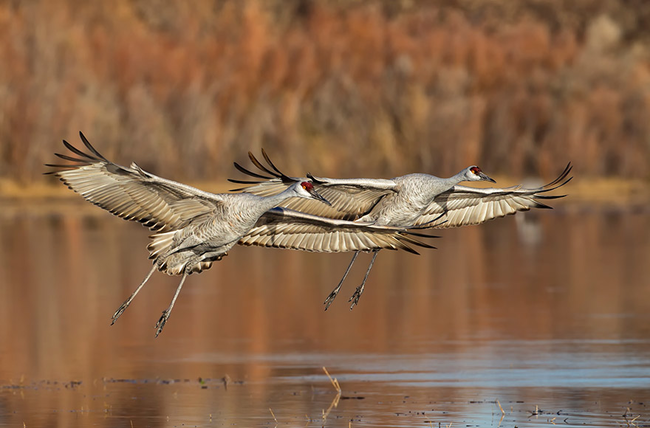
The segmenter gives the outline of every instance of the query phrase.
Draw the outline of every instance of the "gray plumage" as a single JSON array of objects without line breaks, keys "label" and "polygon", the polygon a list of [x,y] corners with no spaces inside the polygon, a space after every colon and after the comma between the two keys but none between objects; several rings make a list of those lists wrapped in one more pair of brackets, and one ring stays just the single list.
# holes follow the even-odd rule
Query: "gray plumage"
[{"label": "gray plumage", "polygon": [[84,152],[63,141],[66,148],[75,155],[55,154],[71,164],[47,164],[56,169],[47,173],[57,175],[67,186],[90,202],[126,220],[138,221],[155,232],[148,247],[154,266],[139,286],[113,315],[112,324],[119,318],[156,269],[170,275],[183,275],[170,305],[163,313],[156,325],[156,337],[162,331],[187,276],[210,268],[213,262],[221,260],[235,244],[263,246],[325,252],[354,251],[371,251],[382,248],[415,252],[410,246],[432,247],[414,238],[420,234],[411,233],[403,228],[381,227],[377,225],[322,218],[274,207],[291,198],[306,198],[329,203],[315,191],[310,180],[292,183],[273,195],[263,196],[248,193],[232,194],[213,194],[148,173],[134,163],[129,168],[117,165],[103,157],[80,132],[81,138],[89,153]]},{"label": "gray plumage", "polygon": [[[467,167],[452,177],[442,178],[427,174],[410,174],[390,179],[371,179],[365,178],[337,179],[318,177],[309,174],[303,178],[290,177],[281,172],[273,163],[263,149],[262,154],[267,164],[263,165],[250,151],[248,156],[260,172],[254,172],[235,163],[236,169],[258,180],[230,180],[231,182],[252,185],[238,190],[255,194],[269,196],[279,193],[296,181],[311,179],[316,190],[332,204],[328,205],[316,205],[307,200],[292,200],[283,202],[281,206],[320,216],[395,227],[445,228],[479,224],[489,220],[533,208],[552,208],[540,201],[564,197],[545,194],[568,183],[573,177],[567,178],[572,168],[569,163],[556,180],[542,187],[529,189],[516,186],[505,188],[473,188],[460,185],[464,181],[495,181],[486,175],[476,166]],[[352,309],[356,305],[364,289],[366,280],[376,256],[375,252],[365,278],[350,299]],[[357,256],[355,254],[342,279],[325,301],[326,310],[337,294]]]}]

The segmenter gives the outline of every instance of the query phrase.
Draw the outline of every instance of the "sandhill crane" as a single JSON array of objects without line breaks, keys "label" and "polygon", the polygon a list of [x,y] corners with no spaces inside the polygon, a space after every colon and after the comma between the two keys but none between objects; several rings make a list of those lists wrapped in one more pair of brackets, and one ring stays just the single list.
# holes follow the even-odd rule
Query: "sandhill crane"
[{"label": "sandhill crane", "polygon": [[329,204],[314,188],[310,180],[292,183],[276,195],[260,196],[246,193],[236,194],[213,194],[176,182],[164,179],[147,172],[134,163],[128,168],[109,161],[92,146],[82,133],[79,134],[89,153],[81,151],[64,140],[65,147],[76,156],[54,154],[71,163],[45,165],[56,169],[45,174],[54,174],[70,188],[92,203],[124,219],[137,221],[155,231],[148,248],[154,266],[136,289],[112,316],[112,324],[120,317],[156,269],[170,275],[183,275],[168,308],[164,310],[155,327],[157,338],[167,321],[187,276],[210,268],[213,262],[221,260],[236,243],[319,252],[370,251],[381,249],[400,249],[416,253],[409,245],[435,248],[414,238],[423,235],[400,228],[354,223],[343,220],[321,218],[284,208],[272,208],[290,198],[307,198]]},{"label": "sandhill crane", "polygon": [[[544,195],[566,184],[573,178],[567,177],[572,168],[570,162],[558,178],[542,187],[528,189],[517,186],[506,188],[474,188],[458,185],[465,181],[483,181],[496,182],[475,165],[467,167],[452,177],[442,178],[427,174],[410,174],[390,179],[369,179],[365,178],[337,179],[318,177],[309,174],[304,178],[290,177],[280,172],[263,149],[262,154],[268,166],[264,165],[249,151],[249,158],[261,173],[252,172],[235,162],[235,167],[241,172],[259,180],[228,180],[235,183],[253,185],[237,190],[267,196],[275,194],[298,181],[311,179],[316,189],[331,202],[330,206],[317,206],[305,200],[285,201],[280,205],[315,215],[395,227],[413,227],[446,228],[480,224],[488,220],[533,208],[552,208],[539,201],[560,198],[567,195]],[[364,290],[368,276],[378,254],[378,249],[374,253],[362,282],[349,299],[351,310],[357,303]],[[334,300],[357,257],[356,251],[341,280],[324,302],[326,310]]]}]

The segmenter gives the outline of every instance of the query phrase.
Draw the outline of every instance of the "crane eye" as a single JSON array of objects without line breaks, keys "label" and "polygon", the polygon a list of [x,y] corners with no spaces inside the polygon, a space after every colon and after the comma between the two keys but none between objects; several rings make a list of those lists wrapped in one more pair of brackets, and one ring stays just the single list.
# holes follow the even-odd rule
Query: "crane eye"
[{"label": "crane eye", "polygon": [[311,191],[313,189],[313,185],[309,182],[302,182],[301,184],[302,188],[306,190],[307,191]]},{"label": "crane eye", "polygon": [[470,171],[475,174],[477,175],[481,172],[482,172],[480,168],[475,166],[471,168],[470,167]]}]

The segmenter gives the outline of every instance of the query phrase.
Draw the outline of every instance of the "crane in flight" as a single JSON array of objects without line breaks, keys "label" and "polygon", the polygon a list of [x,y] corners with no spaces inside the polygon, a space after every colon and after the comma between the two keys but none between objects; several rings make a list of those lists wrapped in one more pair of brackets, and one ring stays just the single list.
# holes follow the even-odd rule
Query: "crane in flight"
[{"label": "crane in flight", "polygon": [[405,229],[319,217],[276,206],[292,198],[310,199],[326,205],[328,201],[317,192],[309,179],[295,182],[273,195],[262,196],[246,193],[213,194],[148,173],[133,162],[130,167],[118,166],[100,154],[80,131],[80,137],[88,152],[82,151],[64,140],[63,144],[72,154],[54,154],[69,163],[45,165],[54,169],[45,174],[54,174],[67,186],[93,204],[123,219],[137,221],[155,231],[147,248],[154,265],[142,282],[112,316],[112,325],[119,318],[155,271],[182,276],[168,308],[164,310],[155,327],[157,337],[161,332],[169,317],[187,276],[210,268],[215,261],[220,261],[235,244],[241,244],[319,252],[372,251],[380,249],[404,250],[418,254],[411,246],[435,248],[415,238],[429,236]]},{"label": "crane in flight", "polygon": [[[504,188],[474,188],[460,185],[461,182],[487,181],[497,183],[477,166],[471,165],[450,178],[440,178],[429,174],[415,173],[389,179],[377,179],[361,178],[339,179],[318,177],[308,174],[303,178],[287,176],[276,167],[266,152],[262,148],[262,155],[267,165],[262,164],[250,151],[248,156],[258,172],[247,169],[237,163],[233,165],[241,172],[255,179],[251,180],[228,179],[234,183],[250,185],[236,190],[264,196],[275,195],[297,182],[311,179],[315,189],[329,201],[330,205],[316,204],[304,199],[284,201],[281,206],[324,217],[385,226],[411,228],[447,228],[480,224],[491,219],[535,208],[552,208],[541,201],[560,198],[567,195],[547,195],[552,191],[567,184],[573,178],[568,176],[572,168],[570,162],[556,179],[544,186],[530,189],[519,186]],[[361,284],[349,299],[351,310],[357,304],[365,288],[366,281],[378,254],[376,249]],[[341,280],[324,302],[326,311],[336,297],[359,253],[355,252]]]}]

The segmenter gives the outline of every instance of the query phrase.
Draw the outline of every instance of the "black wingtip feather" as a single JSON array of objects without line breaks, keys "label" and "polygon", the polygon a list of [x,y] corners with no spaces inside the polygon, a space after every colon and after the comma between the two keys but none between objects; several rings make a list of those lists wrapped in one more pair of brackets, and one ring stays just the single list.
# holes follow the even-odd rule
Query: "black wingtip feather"
[{"label": "black wingtip feather", "polygon": [[255,166],[277,178],[280,178],[284,184],[292,184],[300,180],[296,178],[290,177],[281,172],[271,161],[266,153],[262,148],[262,153],[265,159],[269,164],[274,171],[273,172],[260,163],[250,151],[249,156],[251,160],[255,165]]},{"label": "black wingtip feather", "polygon": [[[421,247],[431,249],[437,249],[437,247],[431,245],[413,238],[410,236],[404,236],[404,237],[408,242]],[[429,237],[425,235],[421,237]]]},{"label": "black wingtip feather", "polygon": [[65,147],[72,152],[77,155],[85,159],[92,160],[94,161],[98,159],[96,159],[86,153],[83,152],[72,145],[65,140],[62,140]]},{"label": "black wingtip feather", "polygon": [[258,181],[244,180],[231,179],[227,179],[227,181],[238,184],[259,184],[262,182]]},{"label": "black wingtip feather", "polygon": [[535,199],[543,199],[545,200],[558,199],[566,197],[568,195],[564,194],[566,195],[535,195]]},{"label": "black wingtip feather", "polygon": [[264,158],[268,165],[272,168],[274,172],[270,171],[269,169],[265,167],[249,152],[249,156],[256,166],[264,170],[278,178],[280,178],[284,184],[292,184],[298,181],[298,179],[291,177],[287,176],[276,167],[270,159],[270,158],[264,149],[262,147],[262,154]]},{"label": "black wingtip feather", "polygon": [[[423,233],[418,232],[414,232],[413,229],[420,229],[422,228],[415,226],[417,227],[411,228],[410,228],[402,232],[403,234],[411,236],[418,236],[416,237],[435,239],[441,238],[441,236],[437,235],[430,235]],[[427,228],[423,228],[421,229],[425,229]]]},{"label": "black wingtip feather", "polygon": [[245,174],[253,177],[258,178],[265,180],[269,180],[273,179],[273,177],[265,176],[253,172],[248,170],[240,165],[236,162],[233,163],[236,169]]},{"label": "black wingtip feather", "polygon": [[[68,165],[61,164],[45,164],[45,166],[55,168],[71,169],[75,169],[76,167],[77,166],[73,165],[67,164]],[[59,171],[57,171],[52,171],[49,173],[55,173]]]},{"label": "black wingtip feather", "polygon": [[[42,173],[44,175],[53,175],[60,171],[47,171]],[[61,166],[50,164],[45,164],[46,167],[61,167]]]},{"label": "black wingtip feather", "polygon": [[416,240],[413,240],[412,242],[424,248],[431,249],[437,249],[437,247],[433,246],[430,245]]},{"label": "black wingtip feather", "polygon": [[274,177],[279,178],[284,174],[281,173],[278,174],[272,171],[265,167],[262,163],[258,161],[256,157],[249,151],[248,154],[251,161],[257,168],[269,174]]},{"label": "black wingtip feather", "polygon": [[264,158],[271,168],[276,172],[282,176],[286,175],[280,171],[273,163],[270,159],[270,158],[264,149],[262,147],[261,151]]},{"label": "black wingtip feather", "polygon": [[[544,188],[552,187],[553,186],[559,183],[565,179],[571,171],[573,167],[570,161],[566,166],[562,173],[554,180],[551,182],[545,185]],[[560,185],[560,186],[565,184],[569,182],[573,177],[572,177],[567,180],[567,181]]]},{"label": "black wingtip feather", "polygon": [[534,206],[534,208],[545,209],[552,209],[554,208],[550,206],[542,203],[538,201],[535,201],[537,205]]},{"label": "black wingtip feather", "polygon": [[[306,176],[306,177],[310,179],[313,183],[322,184],[325,182],[321,180],[319,180],[312,175],[311,173],[307,173]],[[384,195],[382,195],[380,199],[383,198]]]},{"label": "black wingtip feather", "polygon": [[407,245],[403,243],[402,243],[403,245],[399,248],[401,249],[408,252],[412,254],[419,255],[421,254]]},{"label": "black wingtip feather", "polygon": [[58,153],[54,153],[55,156],[65,160],[71,161],[72,162],[88,164],[88,160],[86,159],[82,159],[76,158],[71,156]]},{"label": "black wingtip feather", "polygon": [[[574,177],[565,178],[566,176],[571,169],[570,167],[567,172],[566,170],[562,175],[552,182],[547,184],[541,188],[535,191],[534,198],[542,198],[541,193],[545,193],[553,191],[568,184]],[[562,195],[565,196],[567,195]]]},{"label": "black wingtip feather", "polygon": [[79,135],[85,146],[94,154],[100,159],[107,162],[109,161],[95,149],[90,143],[83,133],[80,130]]}]

